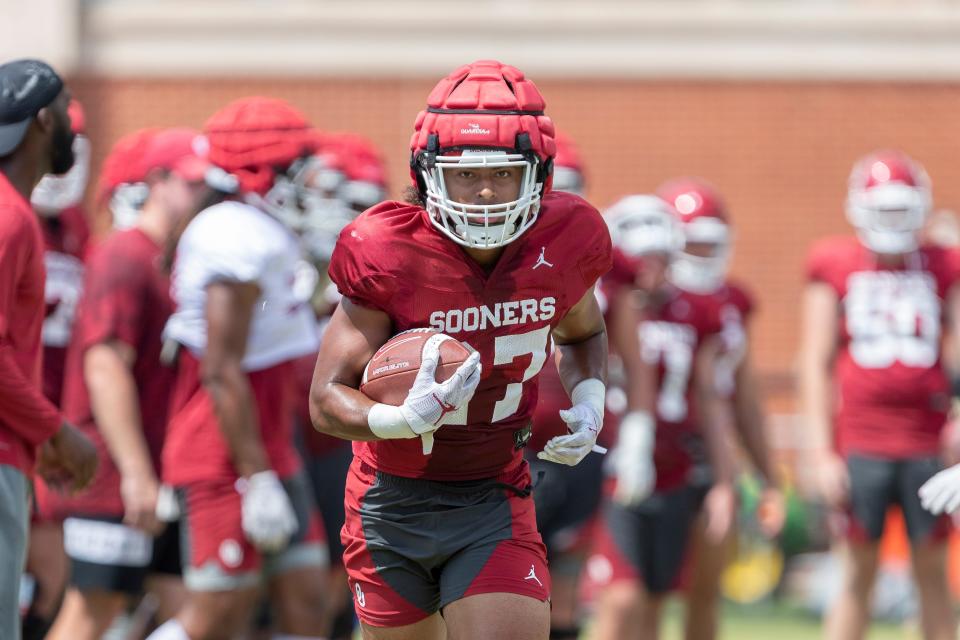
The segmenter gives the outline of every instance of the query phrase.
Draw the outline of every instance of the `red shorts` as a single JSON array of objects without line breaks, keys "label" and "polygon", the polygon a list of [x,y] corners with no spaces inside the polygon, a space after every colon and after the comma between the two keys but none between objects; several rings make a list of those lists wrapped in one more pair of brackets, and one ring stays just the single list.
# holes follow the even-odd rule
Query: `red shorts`
[{"label": "red shorts", "polygon": [[270,576],[305,567],[324,567],[329,562],[325,538],[306,475],[302,473],[282,481],[297,515],[299,526],[285,549],[275,554],[263,554],[247,540],[242,528],[241,517],[241,497],[232,482],[222,481],[199,482],[177,488],[182,515],[183,543],[181,547],[184,581],[187,588],[196,591],[224,591],[258,586],[262,573]]},{"label": "red shorts", "polygon": [[345,503],[346,519],[341,536],[345,548],[344,561],[358,617],[368,626],[395,627],[416,623],[460,598],[485,593],[510,593],[547,601],[551,595],[545,548],[537,530],[533,500],[523,490],[531,485],[527,463],[497,478],[460,482],[441,482],[404,478],[379,472],[355,458],[348,474]]}]

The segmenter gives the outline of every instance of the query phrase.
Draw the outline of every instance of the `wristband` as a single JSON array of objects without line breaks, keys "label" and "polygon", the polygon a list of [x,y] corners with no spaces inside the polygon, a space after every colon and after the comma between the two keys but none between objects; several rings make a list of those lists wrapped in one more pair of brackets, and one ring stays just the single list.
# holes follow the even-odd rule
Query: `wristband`
[{"label": "wristband", "polygon": [[408,439],[418,437],[404,418],[399,407],[377,403],[368,412],[367,422],[372,433],[380,439]]},{"label": "wristband", "polygon": [[581,404],[585,404],[595,411],[599,419],[598,426],[598,431],[602,427],[605,405],[606,388],[603,382],[595,378],[589,378],[583,380],[576,385],[570,395],[573,405]]}]

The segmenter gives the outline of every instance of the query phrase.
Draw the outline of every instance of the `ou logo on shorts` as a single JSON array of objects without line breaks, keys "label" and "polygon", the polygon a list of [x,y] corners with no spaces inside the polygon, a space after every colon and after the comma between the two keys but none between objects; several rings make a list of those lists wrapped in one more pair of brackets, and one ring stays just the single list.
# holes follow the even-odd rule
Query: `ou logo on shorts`
[{"label": "ou logo on shorts", "polygon": [[243,549],[237,541],[232,539],[224,539],[220,545],[218,552],[221,560],[226,567],[233,569],[239,567],[243,561]]},{"label": "ou logo on shorts", "polygon": [[356,600],[359,607],[365,607],[365,595],[359,583],[355,583]]}]

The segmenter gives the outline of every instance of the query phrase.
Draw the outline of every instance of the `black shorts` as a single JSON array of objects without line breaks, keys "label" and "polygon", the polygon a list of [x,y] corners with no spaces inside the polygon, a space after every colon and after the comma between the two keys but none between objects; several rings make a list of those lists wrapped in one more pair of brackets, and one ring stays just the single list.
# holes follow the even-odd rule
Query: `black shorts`
[{"label": "black shorts", "polygon": [[137,529],[123,525],[121,517],[81,516],[67,518],[64,522],[64,545],[71,564],[70,585],[81,591],[102,591],[124,593],[134,595],[142,593],[145,578],[152,574],[181,575],[179,530],[178,523],[169,524],[159,536],[153,537]]},{"label": "black shorts", "polygon": [[691,531],[698,514],[700,503],[698,489],[688,486],[682,486],[675,489],[656,493],[637,506],[628,508],[611,502],[605,505],[603,517],[603,526],[598,538],[596,553],[605,558],[609,580],[640,579],[651,594],[664,594],[675,587],[680,575],[687,549]]},{"label": "black shorts", "polygon": [[587,524],[597,511],[601,502],[603,479],[603,455],[589,455],[574,467],[536,459],[535,454],[527,458],[535,485],[533,497],[536,510],[537,525],[549,554],[562,553],[570,549],[583,526]]},{"label": "black shorts", "polygon": [[358,618],[366,624],[381,627],[405,626],[420,621],[462,597],[488,593],[512,593],[547,601],[551,592],[545,549],[537,532],[532,499],[516,490],[530,486],[530,477],[526,465],[493,479],[463,482],[441,482],[403,478],[380,472],[359,460],[354,460],[348,477],[345,508],[347,518],[341,535],[345,546],[344,562]]},{"label": "black shorts", "polygon": [[847,464],[850,480],[850,495],[848,536],[854,540],[876,542],[882,537],[887,511],[890,506],[898,505],[902,510],[909,538],[913,543],[936,542],[945,540],[950,530],[949,517],[934,515],[922,508],[918,494],[919,488],[943,467],[938,456],[903,459],[888,459],[852,454],[847,457]]}]

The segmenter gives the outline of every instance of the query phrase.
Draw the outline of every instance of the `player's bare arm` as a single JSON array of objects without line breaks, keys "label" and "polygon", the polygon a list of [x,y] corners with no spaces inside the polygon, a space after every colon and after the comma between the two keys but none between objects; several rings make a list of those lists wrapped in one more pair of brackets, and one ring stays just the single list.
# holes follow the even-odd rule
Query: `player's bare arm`
[{"label": "player's bare arm", "polygon": [[314,428],[330,435],[349,440],[373,440],[378,439],[371,430],[368,421],[369,412],[376,403],[358,390],[365,365],[392,334],[392,324],[386,313],[357,305],[344,298],[334,312],[325,332],[318,357],[310,392],[310,412]]},{"label": "player's bare arm", "polygon": [[592,287],[577,302],[552,331],[554,341],[561,356],[558,367],[564,386],[569,394],[582,381],[592,378],[597,379],[605,384],[607,375],[607,336],[603,316]]},{"label": "player's bare arm", "polygon": [[800,391],[801,403],[815,451],[821,466],[820,474],[822,490],[827,501],[835,506],[845,502],[849,480],[844,464],[833,449],[832,402],[832,367],[836,351],[836,338],[838,330],[837,310],[838,300],[835,292],[825,283],[814,282],[807,285],[803,300],[801,321],[800,364]]},{"label": "player's bare arm", "polygon": [[240,475],[246,477],[271,469],[259,434],[250,382],[242,366],[254,305],[260,294],[259,287],[254,283],[214,282],[207,287],[206,317],[207,323],[207,345],[201,365],[201,378],[213,401],[219,424],[228,445],[235,467]]},{"label": "player's bare arm", "polygon": [[125,509],[124,520],[126,524],[152,532],[158,532],[162,526],[155,516],[159,484],[143,432],[137,387],[133,372],[136,355],[134,348],[117,339],[90,346],[83,356],[84,380],[89,391],[92,413],[113,460],[121,474],[121,494]]}]

